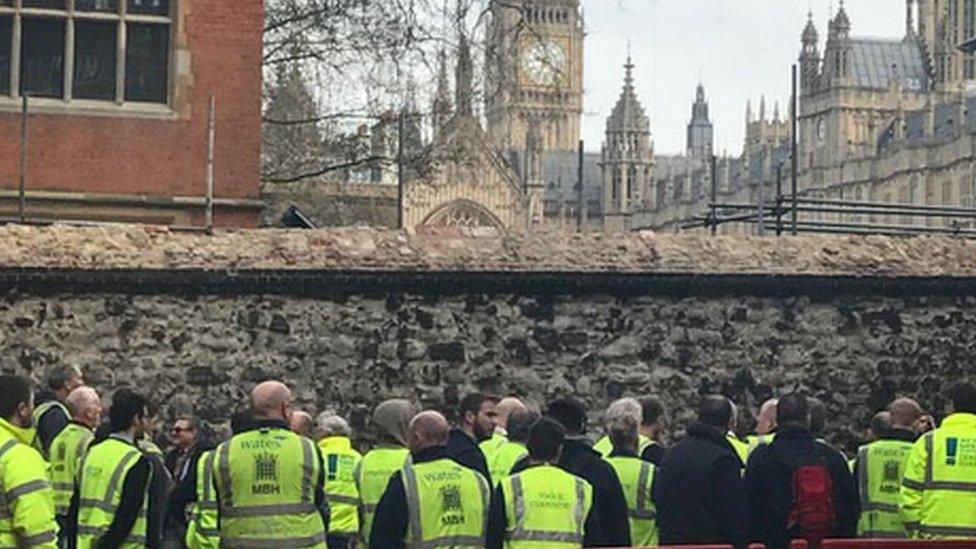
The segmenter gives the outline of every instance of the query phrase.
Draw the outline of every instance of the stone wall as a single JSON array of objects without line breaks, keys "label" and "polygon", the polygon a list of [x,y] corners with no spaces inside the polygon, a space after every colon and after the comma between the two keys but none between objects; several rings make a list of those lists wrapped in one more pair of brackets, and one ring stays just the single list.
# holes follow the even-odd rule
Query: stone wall
[{"label": "stone wall", "polygon": [[[402,395],[426,406],[451,408],[473,388],[542,400],[573,393],[590,403],[594,428],[606,403],[622,395],[657,394],[665,401],[677,431],[688,422],[697,395],[720,390],[736,400],[744,412],[742,430],[751,428],[753,410],[767,397],[799,386],[826,401],[831,412],[831,439],[851,450],[872,413],[896,395],[913,395],[940,413],[944,385],[967,375],[976,349],[976,310],[971,243],[947,239],[696,239],[637,237],[610,247],[601,235],[578,237],[572,256],[560,241],[549,241],[548,256],[530,240],[461,237],[424,240],[406,234],[365,231],[239,231],[212,236],[177,235],[140,228],[0,228],[6,245],[0,250],[0,368],[42,379],[50,366],[64,361],[80,364],[91,382],[106,393],[123,384],[148,391],[167,416],[194,411],[211,423],[223,423],[256,381],[275,376],[292,384],[299,404],[309,410],[338,409],[362,432],[371,406],[383,398]],[[131,253],[129,242],[141,248],[142,266]],[[300,269],[305,258],[314,258],[316,270]],[[380,270],[374,262],[386,257],[392,270]],[[790,273],[772,276],[755,271],[765,263],[769,272]],[[672,274],[691,269],[697,262],[700,274]]]}]

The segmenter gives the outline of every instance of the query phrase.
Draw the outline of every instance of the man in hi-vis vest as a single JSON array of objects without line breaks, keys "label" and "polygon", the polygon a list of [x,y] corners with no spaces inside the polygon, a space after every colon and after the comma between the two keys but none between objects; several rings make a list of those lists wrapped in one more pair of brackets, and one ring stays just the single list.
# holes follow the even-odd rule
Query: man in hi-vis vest
[{"label": "man in hi-vis vest", "polygon": [[600,545],[603,537],[598,530],[600,524],[593,502],[593,488],[588,482],[556,466],[565,440],[565,428],[554,420],[543,416],[531,428],[527,446],[529,454],[528,468],[501,480],[493,494],[490,510],[486,546],[490,549],[539,547],[541,543],[554,548],[571,548]]},{"label": "man in hi-vis vest", "polygon": [[291,431],[287,422],[291,415],[293,399],[289,388],[279,381],[267,381],[257,385],[251,393],[252,423],[248,428],[217,447],[213,467],[213,477],[216,481],[221,547],[245,547],[310,548],[325,549],[329,513],[324,490],[324,466],[321,452],[314,442]]},{"label": "man in hi-vis vest", "polygon": [[479,473],[457,463],[448,456],[446,445],[449,429],[446,419],[439,412],[427,411],[419,414],[409,423],[408,439],[412,460],[391,477],[387,487],[377,506],[369,544],[371,549],[399,548],[406,546],[428,549],[453,548],[482,548],[485,544],[485,530],[489,499],[488,481]]}]

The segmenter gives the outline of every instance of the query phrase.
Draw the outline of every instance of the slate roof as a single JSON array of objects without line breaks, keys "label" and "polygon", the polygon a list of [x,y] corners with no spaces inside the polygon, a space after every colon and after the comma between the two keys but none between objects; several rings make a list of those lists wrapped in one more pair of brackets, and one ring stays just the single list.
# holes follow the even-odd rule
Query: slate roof
[{"label": "slate roof", "polygon": [[913,41],[866,39],[851,39],[851,74],[856,86],[863,88],[878,89],[886,89],[893,78],[899,80],[904,88],[921,91],[928,90],[929,80],[924,59],[919,44]]}]

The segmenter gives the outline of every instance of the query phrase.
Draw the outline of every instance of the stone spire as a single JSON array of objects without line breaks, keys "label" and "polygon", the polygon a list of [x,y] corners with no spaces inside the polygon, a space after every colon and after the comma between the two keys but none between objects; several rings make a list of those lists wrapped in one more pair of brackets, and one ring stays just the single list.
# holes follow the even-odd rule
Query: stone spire
[{"label": "stone spire", "polygon": [[766,102],[764,94],[760,97],[759,116],[759,121],[766,121]]},{"label": "stone spire", "polygon": [[439,62],[437,82],[437,86],[432,105],[433,123],[434,134],[438,135],[451,116],[453,107],[450,95],[450,85],[448,75],[446,52],[442,49],[438,53]]},{"label": "stone spire", "polygon": [[914,41],[917,37],[915,29],[914,10],[916,0],[906,0],[906,30],[905,41]]},{"label": "stone spire", "polygon": [[844,6],[844,0],[840,0],[838,12],[835,18],[835,23],[838,36],[842,38],[848,38],[851,28],[851,23]]},{"label": "stone spire", "polygon": [[462,30],[460,37],[456,70],[456,103],[457,115],[462,116],[473,116],[472,106],[473,94],[473,66],[470,47],[466,36]]},{"label": "stone spire", "polygon": [[620,96],[607,122],[607,132],[623,131],[627,130],[636,131],[648,131],[649,125],[649,119],[646,114],[636,95],[634,88],[633,70],[634,66],[631,58],[628,54],[625,69],[624,85]]},{"label": "stone spire", "polygon": [[687,155],[694,157],[710,157],[713,150],[713,126],[709,118],[709,106],[706,99],[704,85],[699,83],[696,90],[696,98],[692,108],[692,116],[687,128]]},{"label": "stone spire", "polygon": [[818,32],[814,23],[812,12],[808,11],[808,16],[807,23],[802,33],[802,45],[800,57],[801,85],[801,94],[809,94],[815,91],[818,83],[820,68],[820,56],[818,48]]}]

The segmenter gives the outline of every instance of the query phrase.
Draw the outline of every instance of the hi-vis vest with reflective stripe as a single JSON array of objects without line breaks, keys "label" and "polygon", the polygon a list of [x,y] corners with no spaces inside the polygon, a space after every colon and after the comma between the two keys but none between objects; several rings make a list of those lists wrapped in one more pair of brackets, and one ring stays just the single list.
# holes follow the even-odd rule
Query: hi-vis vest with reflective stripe
[{"label": "hi-vis vest with reflective stripe", "polygon": [[582,547],[585,539],[585,522],[592,505],[592,487],[584,480],[551,465],[541,465],[526,469],[501,481],[505,507],[506,520],[505,545],[508,549],[567,547]]},{"label": "hi-vis vest with reflective stripe", "polygon": [[358,513],[359,495],[354,476],[356,468],[362,459],[361,454],[353,448],[349,438],[341,436],[323,438],[318,444],[322,452],[326,475],[325,482],[326,496],[330,504],[330,518],[329,533],[346,535],[357,534],[359,530],[359,522]]},{"label": "hi-vis vest with reflective stripe", "polygon": [[186,534],[185,542],[190,549],[217,549],[220,545],[220,537],[217,501],[213,479],[214,461],[216,455],[214,451],[206,451],[199,456],[196,465],[196,502],[191,505],[189,522]]},{"label": "hi-vis vest with reflective stripe", "polygon": [[284,548],[325,547],[326,528],[315,502],[315,488],[321,472],[318,451],[313,442],[286,429],[274,427],[251,430],[236,435],[218,447],[214,473],[218,485],[221,546],[228,548],[249,548],[280,547]]},{"label": "hi-vis vest with reflective stripe", "polygon": [[[138,461],[142,454],[135,446],[110,436],[106,441],[91,446],[80,465],[77,549],[88,549],[95,546],[95,542],[105,534],[110,526],[119,507],[123,485],[126,475]],[[122,546],[126,548],[146,547],[147,542],[147,530],[146,513],[148,501],[148,484],[136,522]]]},{"label": "hi-vis vest with reflective stripe", "polygon": [[652,492],[655,473],[655,468],[652,464],[635,457],[621,456],[613,456],[605,459],[613,466],[621,483],[627,503],[632,545],[636,547],[656,547],[658,543],[658,529],[656,519],[656,509],[652,499]]},{"label": "hi-vis vest with reflective stripe", "polygon": [[[64,404],[57,400],[52,400],[43,403],[35,407],[32,415],[34,424],[35,426],[39,425],[41,418],[49,411],[54,408],[58,408],[62,410],[70,422],[72,418],[70,411]],[[44,451],[42,441],[38,435],[33,442],[34,447],[39,450],[44,458],[48,460],[48,456]]]},{"label": "hi-vis vest with reflective stripe", "polygon": [[370,537],[373,519],[377,505],[383,494],[391,477],[411,460],[407,448],[382,446],[373,449],[366,454],[355,470],[354,475],[360,498],[360,541],[366,548]]},{"label": "hi-vis vest with reflective stripe", "polygon": [[488,516],[490,492],[487,480],[480,474],[447,458],[433,461],[406,465],[400,471],[407,503],[408,523],[406,546],[415,549],[459,548],[463,547],[484,548]]},{"label": "hi-vis vest with reflective stripe", "polygon": [[482,441],[478,445],[488,462],[490,462],[495,452],[508,442],[507,436],[496,430],[489,439]]},{"label": "hi-vis vest with reflective stripe", "polygon": [[726,437],[729,442],[744,466],[747,464],[748,458],[750,451],[750,444],[739,439],[733,432],[729,432]]},{"label": "hi-vis vest with reflective stripe", "polygon": [[859,489],[861,514],[858,524],[858,537],[877,538],[907,538],[908,534],[899,515],[898,500],[905,464],[914,443],[898,440],[880,440],[859,448],[856,466]]},{"label": "hi-vis vest with reflective stripe", "polygon": [[[606,458],[613,452],[613,446],[609,436],[604,436],[594,444],[593,449],[601,454],[601,457]],[[639,436],[638,449],[638,455],[642,455],[645,449],[655,443],[650,439],[642,435]]]},{"label": "hi-vis vest with reflective stripe", "polygon": [[899,499],[901,515],[910,534],[925,538],[976,538],[976,414],[953,414],[945,419],[940,428],[921,437],[914,445],[907,461]]},{"label": "hi-vis vest with reflective stripe", "polygon": [[54,493],[56,510],[59,515],[66,515],[75,486],[79,462],[84,456],[94,436],[90,429],[77,423],[69,423],[53,440],[50,447],[51,476]]},{"label": "hi-vis vest with reflective stripe", "polygon": [[489,462],[489,471],[492,479],[497,485],[497,481],[509,475],[516,463],[528,454],[526,446],[518,442],[507,442],[495,451]]},{"label": "hi-vis vest with reflective stripe", "polygon": [[0,417],[0,548],[32,548],[53,549],[57,548],[57,536],[58,528],[54,518],[53,495],[47,472],[48,466],[37,450],[29,445],[33,440],[33,430],[17,428]]}]

